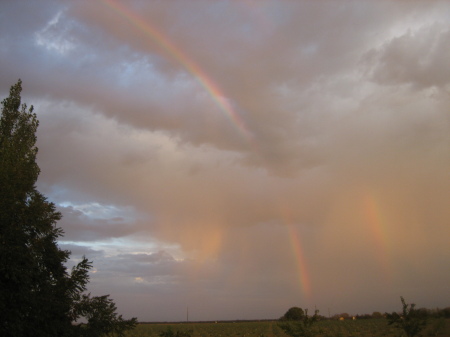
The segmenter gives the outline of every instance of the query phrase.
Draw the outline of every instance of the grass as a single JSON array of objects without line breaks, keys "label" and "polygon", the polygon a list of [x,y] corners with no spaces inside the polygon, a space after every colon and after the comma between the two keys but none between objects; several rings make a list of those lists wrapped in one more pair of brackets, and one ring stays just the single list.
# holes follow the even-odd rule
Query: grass
[{"label": "grass", "polygon": [[[255,322],[243,322],[193,323],[157,324],[139,324],[136,329],[127,333],[126,337],[158,337],[161,332],[166,331],[169,325],[175,331],[192,331],[192,337],[284,337],[288,336],[278,327],[278,321],[257,321]],[[351,320],[340,321],[332,320],[319,321],[313,328],[315,336],[320,337],[396,337],[403,336],[402,331],[388,325],[385,319],[381,318],[379,319]],[[425,329],[421,334],[425,337],[450,337],[450,319],[438,318],[430,319]]]}]

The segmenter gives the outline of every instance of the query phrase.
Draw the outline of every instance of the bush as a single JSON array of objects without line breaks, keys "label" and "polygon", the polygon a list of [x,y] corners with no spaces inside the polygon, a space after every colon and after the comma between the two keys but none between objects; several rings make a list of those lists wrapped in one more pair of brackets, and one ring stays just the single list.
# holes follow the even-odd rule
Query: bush
[{"label": "bush", "polygon": [[308,316],[308,309],[305,309],[304,313],[300,319],[298,320],[282,323],[279,324],[279,326],[284,332],[290,336],[295,337],[313,337],[312,326],[313,324],[318,321],[319,317],[318,314],[319,310],[315,310],[315,314],[312,316]]},{"label": "bush", "polygon": [[420,311],[415,308],[415,304],[408,305],[405,301],[403,297],[400,297],[403,306],[401,315],[395,312],[390,314],[386,312],[386,316],[389,325],[392,325],[402,330],[406,333],[407,337],[413,337],[419,334],[419,333],[426,325],[426,316],[421,315]]}]

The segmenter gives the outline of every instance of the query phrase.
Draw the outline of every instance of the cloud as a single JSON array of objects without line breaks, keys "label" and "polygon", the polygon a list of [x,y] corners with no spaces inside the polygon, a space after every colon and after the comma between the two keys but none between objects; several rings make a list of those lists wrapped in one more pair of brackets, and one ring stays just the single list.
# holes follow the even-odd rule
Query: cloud
[{"label": "cloud", "polygon": [[87,214],[71,206],[58,209],[62,213],[63,217],[59,224],[64,231],[64,240],[74,242],[81,241],[85,242],[102,240],[106,240],[114,238],[127,236],[137,232],[133,225],[133,221],[128,221],[122,217],[99,218],[91,217]]},{"label": "cloud", "polygon": [[95,261],[91,281],[93,294],[110,293],[126,316],[134,315],[143,320],[184,320],[188,305],[193,319],[279,318],[291,305],[352,313],[397,310],[400,294],[422,306],[445,306],[443,297],[450,275],[442,267],[449,258],[447,249],[448,225],[450,120],[448,116],[448,3],[376,2],[371,1],[330,3],[279,1],[249,2],[217,1],[159,2],[129,1],[123,2],[95,1],[60,2],[44,1],[36,5],[5,1],[2,8],[0,61],[6,65],[0,83],[3,97],[19,76],[24,82],[23,101],[34,105],[40,121],[38,136],[40,176],[37,186],[63,213],[60,225],[66,233],[60,244],[73,252],[72,265],[84,254]]},{"label": "cloud", "polygon": [[389,41],[378,50],[372,50],[368,55],[371,63],[375,62],[376,65],[373,71],[373,77],[377,82],[395,85],[402,84],[410,84],[419,88],[440,87],[445,87],[449,84],[448,79],[448,67],[446,67],[446,61],[450,53],[449,44],[450,36],[450,32],[443,23],[435,23],[434,25],[422,27],[413,31],[409,30],[403,35],[396,37]]}]

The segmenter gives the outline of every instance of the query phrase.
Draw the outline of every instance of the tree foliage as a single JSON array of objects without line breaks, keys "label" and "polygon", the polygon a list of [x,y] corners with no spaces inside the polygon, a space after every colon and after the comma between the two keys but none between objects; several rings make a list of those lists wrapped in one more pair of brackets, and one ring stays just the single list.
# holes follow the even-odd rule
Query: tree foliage
[{"label": "tree foliage", "polygon": [[[312,337],[313,335],[312,327],[314,323],[316,323],[319,319],[319,310],[315,310],[314,316],[308,316],[308,309],[304,310],[300,308],[294,307],[290,309],[288,311],[282,318],[284,322],[279,324],[279,327],[288,335],[294,337]],[[289,320],[283,319],[293,308],[301,309],[299,310],[292,310],[291,312],[298,314],[302,313],[300,319]],[[296,315],[293,317],[297,317]]]},{"label": "tree foliage", "polygon": [[292,307],[288,309],[288,310],[280,319],[280,320],[287,321],[298,321],[303,319],[305,314],[305,313],[302,308],[296,307]]},{"label": "tree foliage", "polygon": [[57,221],[61,219],[61,214],[57,212],[54,204],[50,202],[38,191],[35,186],[40,170],[36,162],[37,149],[36,144],[36,133],[39,122],[33,108],[21,103],[22,84],[20,80],[11,87],[9,96],[2,101],[2,110],[0,122],[0,318],[0,336],[73,336],[80,335],[80,327],[72,324],[81,318],[86,317],[88,323],[82,332],[86,336],[100,336],[106,333],[123,331],[136,325],[136,319],[124,320],[115,314],[116,306],[107,296],[94,297],[84,294],[89,278],[88,272],[92,265],[85,257],[69,273],[65,265],[70,256],[70,252],[59,248],[56,240],[64,235],[62,229],[56,226]]},{"label": "tree foliage", "polygon": [[371,316],[373,317],[371,318],[382,318],[383,316],[381,312],[376,311],[374,312],[373,312]]},{"label": "tree foliage", "polygon": [[78,327],[79,336],[92,337],[106,335],[124,336],[124,333],[128,330],[133,329],[137,323],[136,318],[129,320],[124,320],[121,315],[117,315],[116,310],[116,306],[112,299],[107,295],[95,297],[91,297],[90,294],[84,294],[81,299],[75,305],[75,310],[77,315],[83,317],[87,320],[87,324],[80,324]]},{"label": "tree foliage", "polygon": [[426,316],[422,315],[419,310],[415,309],[415,304],[407,304],[402,296],[400,297],[402,304],[402,313],[393,312],[390,314],[386,312],[386,316],[389,325],[393,325],[401,329],[406,333],[407,337],[413,337],[419,334],[422,329],[426,326],[427,321]]}]

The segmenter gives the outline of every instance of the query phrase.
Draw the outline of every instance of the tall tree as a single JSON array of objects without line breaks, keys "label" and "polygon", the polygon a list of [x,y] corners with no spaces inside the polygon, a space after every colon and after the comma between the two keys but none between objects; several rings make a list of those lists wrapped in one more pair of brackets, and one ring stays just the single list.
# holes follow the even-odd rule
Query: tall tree
[{"label": "tall tree", "polygon": [[[63,230],[55,225],[62,215],[56,211],[55,205],[47,200],[36,188],[36,183],[40,170],[36,162],[37,149],[36,144],[36,131],[39,123],[33,108],[21,103],[22,82],[20,80],[10,88],[10,95],[2,101],[2,112],[0,122],[0,318],[0,336],[67,336],[84,335],[97,336],[114,331],[120,333],[135,326],[136,319],[124,320],[115,313],[115,306],[102,297],[102,301],[84,294],[89,278],[88,272],[92,265],[85,257],[69,273],[65,265],[70,255],[69,251],[60,249],[56,240],[63,235]],[[71,324],[82,317],[102,317],[110,326],[109,330],[89,329],[89,323],[84,328]],[[102,311],[109,310],[108,315],[99,315]]]}]

